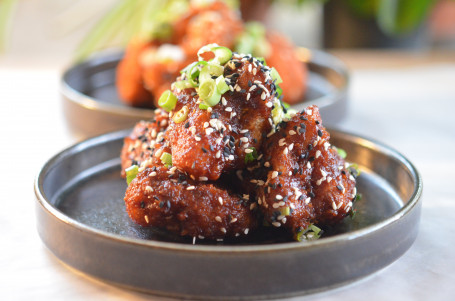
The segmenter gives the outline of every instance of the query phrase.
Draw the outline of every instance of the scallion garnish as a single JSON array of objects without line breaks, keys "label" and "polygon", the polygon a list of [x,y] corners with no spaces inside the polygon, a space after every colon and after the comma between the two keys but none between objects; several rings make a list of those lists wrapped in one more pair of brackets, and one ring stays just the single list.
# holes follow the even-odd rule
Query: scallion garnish
[{"label": "scallion garnish", "polygon": [[272,66],[270,73],[270,74],[272,78],[272,80],[274,80],[276,85],[277,85],[283,82],[283,81],[280,76],[277,70],[273,67]]},{"label": "scallion garnish", "polygon": [[216,84],[216,87],[218,91],[221,95],[228,91],[229,90],[229,86],[227,84],[223,75],[221,75],[215,80]]},{"label": "scallion garnish", "polygon": [[245,157],[245,163],[247,164],[254,161],[258,158],[258,154],[256,149],[254,148],[256,147],[251,147],[247,148],[252,150],[252,152],[246,154]]},{"label": "scallion garnish", "polygon": [[223,65],[232,58],[232,51],[228,48],[214,44],[209,44],[200,48],[197,54],[200,61],[205,60],[202,56],[203,53],[211,52],[216,56],[212,59],[208,61],[210,62],[215,62],[221,65]]},{"label": "scallion garnish", "polygon": [[126,179],[128,186],[136,177],[138,172],[138,168],[140,168],[136,165],[133,165],[125,169],[126,175]]},{"label": "scallion garnish", "polygon": [[177,101],[177,97],[169,90],[167,90],[163,92],[158,101],[158,105],[164,109],[168,112],[169,112],[175,108]]},{"label": "scallion garnish", "polygon": [[321,232],[322,230],[313,224],[311,224],[305,229],[297,233],[296,232],[295,239],[300,242],[319,239],[322,233]]},{"label": "scallion garnish", "polygon": [[164,152],[163,152],[160,158],[161,162],[168,168],[168,167],[172,166],[172,155],[170,153]]},{"label": "scallion garnish", "polygon": [[221,98],[221,94],[219,93],[217,89],[215,80],[211,79],[209,79],[205,81],[200,83],[199,90],[198,89],[199,96],[204,102],[205,104],[209,106],[213,106],[219,103]]},{"label": "scallion garnish", "polygon": [[344,159],[348,156],[347,155],[346,151],[340,148],[336,148],[336,150],[339,156]]}]

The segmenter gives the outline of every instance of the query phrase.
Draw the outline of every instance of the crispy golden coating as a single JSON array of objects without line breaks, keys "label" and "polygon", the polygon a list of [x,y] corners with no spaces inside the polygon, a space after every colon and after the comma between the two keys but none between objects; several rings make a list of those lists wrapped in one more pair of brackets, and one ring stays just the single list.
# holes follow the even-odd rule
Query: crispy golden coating
[{"label": "crispy golden coating", "polygon": [[257,181],[257,191],[258,203],[267,221],[276,227],[284,227],[295,236],[312,224],[321,225],[333,224],[344,218],[352,208],[352,201],[356,194],[355,181],[348,169],[345,162],[330,145],[328,133],[322,125],[319,112],[316,106],[311,106],[294,116],[290,121],[282,123],[278,132],[265,141],[264,148],[263,166],[267,169],[267,178]]},{"label": "crispy golden coating", "polygon": [[135,106],[149,106],[153,97],[148,90],[144,87],[144,83],[142,77],[142,70],[140,64],[139,58],[142,51],[150,46],[150,42],[145,42],[139,39],[133,39],[128,45],[124,57],[120,62],[116,70],[116,82],[117,90],[121,99],[125,101],[128,105]]},{"label": "crispy golden coating", "polygon": [[224,3],[217,1],[203,7],[191,6],[189,13],[174,25],[180,39],[179,43],[190,57],[196,58],[195,54],[202,46],[213,43],[219,44],[229,48],[233,48],[236,38],[243,29],[243,23],[239,16]]},{"label": "crispy golden coating", "polygon": [[283,81],[280,85],[283,91],[283,101],[290,104],[294,104],[303,100],[305,95],[308,72],[306,65],[298,59],[294,45],[283,35],[275,32],[267,33],[267,39],[271,48],[270,55],[266,58],[267,64],[276,68]]},{"label": "crispy golden coating", "polygon": [[160,159],[162,152],[170,152],[170,149],[164,139],[164,132],[168,126],[169,117],[168,113],[161,109],[157,109],[155,112],[155,118],[150,121],[142,121],[137,123],[130,135],[124,139],[124,142],[121,153],[121,165],[122,169],[121,172],[122,177],[125,177],[125,169],[133,165],[138,165],[138,166],[147,161],[151,161],[155,164],[161,162]]},{"label": "crispy golden coating", "polygon": [[250,210],[250,203],[216,184],[193,181],[174,167],[168,169],[162,165],[158,164],[141,171],[128,187],[125,197],[126,210],[133,221],[143,226],[152,226],[164,229],[185,236],[196,237],[200,239],[222,239],[228,237],[244,236],[252,229],[257,227],[257,219],[254,211]]},{"label": "crispy golden coating", "polygon": [[200,109],[197,95],[194,89],[173,90],[178,99],[177,105],[173,111],[174,114],[185,107],[188,111],[188,117],[184,122],[176,123],[171,118],[166,137],[170,144],[172,152],[173,164],[195,179],[204,178],[211,180],[217,180],[221,174],[244,168],[246,155],[261,147],[264,133],[268,133],[272,128],[271,112],[273,104],[275,89],[267,67],[263,67],[256,59],[234,55],[233,59],[226,64],[224,75],[228,80],[231,90],[224,94],[220,103],[207,110]]}]

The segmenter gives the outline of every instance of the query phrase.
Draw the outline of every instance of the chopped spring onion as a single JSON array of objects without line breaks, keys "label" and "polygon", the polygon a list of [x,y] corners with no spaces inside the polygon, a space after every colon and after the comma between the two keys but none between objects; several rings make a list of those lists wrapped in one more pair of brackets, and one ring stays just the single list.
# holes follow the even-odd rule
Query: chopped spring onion
[{"label": "chopped spring onion", "polygon": [[195,87],[195,85],[189,80],[182,80],[174,83],[174,87],[177,89],[182,90]]},{"label": "chopped spring onion", "polygon": [[276,85],[277,85],[283,82],[283,81],[280,76],[277,70],[273,67],[272,66],[272,70],[271,68],[270,74],[272,78],[272,80],[274,80]]},{"label": "chopped spring onion", "polygon": [[198,86],[197,85],[196,79],[199,77],[199,82],[200,80],[200,74],[202,70],[208,63],[205,61],[198,61],[200,62],[196,62],[192,67],[188,69],[186,74],[189,81],[190,80],[193,84],[194,86]]},{"label": "chopped spring onion", "polygon": [[221,94],[218,92],[215,81],[216,80],[210,79],[200,83],[198,94],[199,92],[199,97],[203,100],[205,104],[209,106],[213,106],[219,103],[221,99]]},{"label": "chopped spring onion", "polygon": [[285,216],[289,216],[291,212],[290,209],[290,207],[284,207],[280,208],[281,215]]},{"label": "chopped spring onion", "polygon": [[276,86],[277,97],[279,98],[281,96],[283,92],[282,88],[280,86]]},{"label": "chopped spring onion", "polygon": [[173,166],[172,165],[172,155],[170,153],[164,152],[163,152],[160,158],[161,162],[167,167]]},{"label": "chopped spring onion", "polygon": [[245,163],[247,164],[251,162],[252,162],[258,158],[258,154],[256,149],[253,147],[251,147],[247,148],[252,150],[252,152],[251,153],[247,153],[245,156]]},{"label": "chopped spring onion", "polygon": [[223,75],[221,75],[215,80],[216,84],[216,87],[218,91],[221,95],[228,91],[229,89],[229,87],[225,81],[225,79]]},{"label": "chopped spring onion", "polygon": [[136,177],[138,172],[138,168],[140,168],[136,165],[133,165],[125,169],[126,175],[127,184],[130,185],[130,184]]},{"label": "chopped spring onion", "polygon": [[346,151],[340,148],[336,148],[336,150],[338,154],[341,158],[345,159],[347,155]]},{"label": "chopped spring onion", "polygon": [[356,178],[361,174],[361,171],[358,165],[359,164],[354,163],[350,163],[352,164],[349,164],[349,169],[351,174]]},{"label": "chopped spring onion", "polygon": [[210,62],[215,62],[221,65],[223,65],[232,58],[232,51],[228,48],[221,46],[217,44],[209,44],[200,48],[197,54],[200,61],[204,60],[202,56],[202,54],[207,52],[211,52],[216,56],[212,59],[208,61]]},{"label": "chopped spring onion", "polygon": [[203,103],[200,103],[199,106],[199,108],[203,110],[207,110],[209,107],[209,106]]},{"label": "chopped spring onion", "polygon": [[163,92],[158,101],[158,105],[164,109],[169,112],[175,108],[177,101],[177,97],[169,90],[167,90]]},{"label": "chopped spring onion", "polygon": [[175,123],[180,123],[186,120],[188,116],[189,110],[187,106],[183,106],[180,110],[173,115],[173,117],[172,117]]},{"label": "chopped spring onion", "polygon": [[212,79],[212,76],[216,76],[217,77],[223,74],[224,70],[224,67],[211,63],[209,63],[204,66],[200,72],[199,77],[199,83],[201,83],[209,79]]},{"label": "chopped spring onion", "polygon": [[299,232],[295,235],[295,239],[300,242],[304,241],[315,240],[321,237],[321,229],[316,226],[313,224],[312,224],[305,229]]},{"label": "chopped spring onion", "polygon": [[285,114],[283,108],[280,104],[275,103],[275,107],[273,108],[271,113],[272,115],[272,119],[274,124],[276,125],[282,122],[285,117]]}]

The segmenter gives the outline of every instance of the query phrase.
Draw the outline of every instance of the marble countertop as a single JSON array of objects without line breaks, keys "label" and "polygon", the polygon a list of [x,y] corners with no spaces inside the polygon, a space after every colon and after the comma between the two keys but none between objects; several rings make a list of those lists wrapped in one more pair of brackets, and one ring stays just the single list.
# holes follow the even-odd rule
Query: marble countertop
[{"label": "marble countertop", "polygon": [[[388,55],[384,53],[366,53],[338,52],[351,68],[352,76],[349,98],[350,103],[348,116],[338,125],[341,129],[378,140],[398,150],[413,162],[422,175],[424,185],[422,214],[419,234],[413,246],[398,260],[383,270],[351,285],[312,296],[291,298],[286,300],[411,300],[450,300],[455,293],[455,255],[455,195],[451,176],[455,167],[454,151],[455,145],[455,52],[435,59],[416,59],[412,54]],[[159,300],[163,299],[123,289],[93,280],[65,266],[42,243],[36,230],[35,209],[33,182],[40,168],[51,156],[74,143],[76,139],[67,128],[62,111],[59,93],[60,65],[26,63],[20,60],[2,60],[0,56],[0,133],[2,140],[0,149],[3,171],[0,175],[1,206],[0,217],[0,230],[3,238],[0,250],[0,299],[5,300]]]}]

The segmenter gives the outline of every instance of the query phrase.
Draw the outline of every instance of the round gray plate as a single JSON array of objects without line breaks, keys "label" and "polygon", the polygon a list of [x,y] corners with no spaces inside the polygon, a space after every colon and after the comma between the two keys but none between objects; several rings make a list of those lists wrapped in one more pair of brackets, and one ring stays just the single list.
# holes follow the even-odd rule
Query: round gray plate
[{"label": "round gray plate", "polygon": [[404,157],[388,147],[373,141],[330,129],[333,144],[346,150],[349,161],[358,163],[362,171],[357,187],[363,198],[354,205],[358,212],[354,219],[346,218],[342,224],[327,231],[321,239],[305,243],[289,242],[278,239],[276,232],[253,233],[247,240],[218,242],[197,241],[194,246],[191,240],[178,237],[150,228],[143,228],[133,223],[126,214],[123,199],[126,183],[120,176],[120,164],[119,153],[125,136],[129,131],[116,132],[84,141],[59,153],[45,164],[36,179],[35,186],[38,231],[44,243],[61,261],[91,276],[110,283],[158,295],[191,298],[225,299],[274,298],[314,293],[349,283],[380,270],[397,259],[409,248],[416,238],[420,216],[422,184],[420,176],[414,166]]},{"label": "round gray plate", "polygon": [[[65,116],[72,131],[80,137],[89,137],[134,126],[137,121],[152,118],[154,113],[151,109],[134,108],[126,105],[119,98],[115,84],[115,76],[116,68],[124,52],[106,52],[99,54],[84,62],[74,65],[64,72],[61,82],[61,91],[63,98],[63,105]],[[293,107],[299,110],[311,104],[315,104],[319,106],[322,117],[326,125],[334,125],[345,116],[347,107],[347,100],[348,72],[345,65],[337,58],[323,51],[298,48],[299,57],[307,64],[309,70],[308,89],[304,100]]]}]

